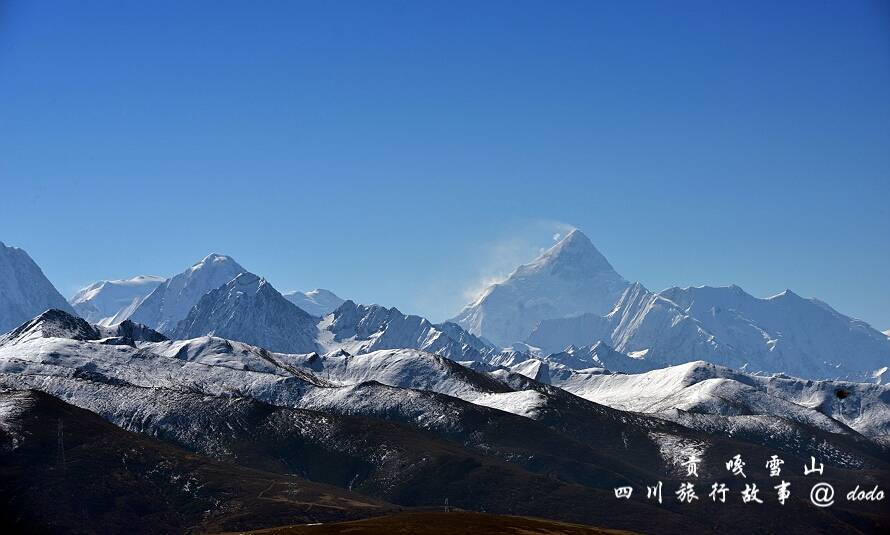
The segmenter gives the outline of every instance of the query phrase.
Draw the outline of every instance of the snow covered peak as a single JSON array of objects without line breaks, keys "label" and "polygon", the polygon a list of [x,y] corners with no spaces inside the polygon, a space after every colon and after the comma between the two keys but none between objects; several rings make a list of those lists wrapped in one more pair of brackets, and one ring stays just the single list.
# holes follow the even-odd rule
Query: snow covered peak
[{"label": "snow covered peak", "polygon": [[774,296],[769,298],[770,299],[790,298],[791,299],[804,299],[790,289],[786,289]]},{"label": "snow covered peak", "polygon": [[466,307],[453,321],[471,333],[489,340],[502,347],[525,340],[539,322],[543,320],[573,316],[587,313],[606,314],[629,285],[581,231],[575,230],[530,263],[518,267],[507,280],[490,286],[477,301]]},{"label": "snow covered peak", "polygon": [[233,263],[237,265],[237,263],[229,256],[216,253],[210,253],[190,268],[191,271],[206,269],[211,269]]},{"label": "snow covered peak", "polygon": [[332,312],[345,302],[339,297],[329,290],[323,289],[315,289],[307,292],[295,291],[284,293],[284,297],[305,311],[314,316],[321,317],[326,315]]},{"label": "snow covered peak", "polygon": [[45,276],[39,267],[24,250],[0,244],[0,333],[7,332],[40,313],[49,309],[57,309],[70,313],[75,312]]},{"label": "snow covered peak", "polygon": [[42,338],[61,338],[84,341],[100,341],[109,345],[118,344],[127,344],[132,345],[137,341],[146,341],[157,342],[167,339],[161,334],[143,325],[126,320],[114,326],[102,326],[92,325],[84,319],[61,310],[50,309],[21,325],[16,329],[7,334],[0,337],[0,346],[15,345]]},{"label": "snow covered peak", "polygon": [[210,254],[186,270],[156,287],[135,309],[130,318],[162,332],[169,332],[175,329],[178,322],[186,317],[191,309],[206,293],[227,283],[246,270],[231,257],[218,254]]},{"label": "snow covered peak", "polygon": [[127,279],[98,281],[80,290],[69,301],[78,314],[92,323],[97,323],[101,325],[111,325],[119,322],[129,317],[145,297],[166,280],[162,276],[140,275]]},{"label": "snow covered peak", "polygon": [[50,309],[24,323],[14,330],[0,337],[0,346],[7,345],[14,345],[38,338],[66,338],[76,340],[95,340],[100,338],[99,332],[85,320],[62,310]]},{"label": "snow covered peak", "polygon": [[249,272],[241,273],[225,284],[205,294],[171,333],[175,339],[190,339],[209,335],[222,337],[265,348],[271,351],[286,353],[309,353],[319,349],[315,341],[317,319],[287,300],[265,279]]},{"label": "snow covered peak", "polygon": [[614,273],[614,269],[605,257],[599,252],[586,235],[579,230],[575,229],[529,264],[520,266],[511,277],[518,277],[529,276],[544,271],[548,271],[553,275],[563,277],[589,277],[601,272]]},{"label": "snow covered peak", "polygon": [[375,351],[355,356],[344,353],[321,356],[315,354],[295,356],[287,359],[286,363],[308,369],[314,375],[337,385],[353,385],[372,380],[391,386],[403,388],[420,388],[467,399],[472,399],[483,393],[502,393],[511,391],[506,385],[493,380],[485,374],[476,373],[447,358],[415,349],[395,349]]}]

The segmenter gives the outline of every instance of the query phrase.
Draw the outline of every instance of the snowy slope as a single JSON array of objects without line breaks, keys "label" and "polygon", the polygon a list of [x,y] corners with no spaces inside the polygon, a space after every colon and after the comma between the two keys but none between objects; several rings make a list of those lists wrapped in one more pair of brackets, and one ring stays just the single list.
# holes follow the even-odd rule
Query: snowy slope
[{"label": "snowy slope", "polygon": [[658,367],[643,358],[635,358],[614,350],[601,340],[590,346],[584,346],[580,347],[570,346],[563,351],[547,355],[543,360],[557,363],[569,368],[579,370],[587,368],[604,368],[614,372],[637,373],[649,371]]},{"label": "snowy slope", "polygon": [[58,309],[73,313],[73,310],[45,276],[39,267],[24,250],[7,246],[0,241],[0,333],[5,333],[47,309]]},{"label": "snowy slope", "polygon": [[[755,376],[701,361],[697,361],[638,374],[613,374],[599,370],[563,370],[550,374],[549,383],[587,399],[622,410],[660,414],[672,420],[677,410],[700,414],[732,416],[753,415],[778,416],[834,433],[843,433],[847,427],[873,438],[890,437],[890,386],[842,381],[811,381],[783,376],[769,377]],[[837,397],[838,390],[846,393],[842,400]]]},{"label": "snowy slope", "polygon": [[[830,382],[815,383],[789,378],[754,377],[722,367],[700,362],[635,375],[613,374],[603,369],[592,369],[579,372],[535,358],[512,366],[511,370],[541,382],[552,384],[587,399],[619,409],[657,414],[667,419],[674,419],[677,411],[735,417],[734,426],[760,425],[759,421],[739,417],[748,416],[767,416],[780,418],[835,434],[850,434],[852,429],[877,439],[890,435],[890,405],[880,397],[887,396],[890,388],[867,384]],[[354,356],[348,354],[281,356],[283,362],[306,369],[319,377],[338,385],[354,385],[371,380],[395,387],[429,390],[536,419],[554,401],[543,390],[512,384],[512,391],[501,381],[487,381],[478,373],[460,373],[456,362],[416,350],[387,350]],[[845,389],[849,394],[840,410],[831,403],[837,389]],[[491,377],[502,378],[504,372],[494,372]]]},{"label": "snowy slope", "polygon": [[210,254],[187,270],[173,277],[155,288],[135,309],[129,319],[153,328],[161,332],[169,332],[176,328],[177,323],[186,317],[191,309],[204,294],[225,284],[246,270],[230,257],[217,254]]},{"label": "snowy slope", "polygon": [[[209,396],[247,396],[272,405],[304,408],[348,414],[389,414],[395,412],[425,428],[455,429],[463,425],[454,409],[447,410],[448,399],[409,389],[411,385],[436,388],[475,399],[484,394],[511,393],[512,389],[484,375],[478,374],[442,357],[415,351],[389,352],[345,358],[274,353],[251,345],[215,337],[155,342],[137,342],[137,346],[104,344],[97,330],[80,318],[54,310],[25,324],[18,335],[0,343],[0,384],[20,388],[37,388],[103,414],[119,410],[120,398],[107,398],[101,385],[116,387],[158,388],[202,393]],[[509,400],[489,396],[486,403],[510,410]],[[524,405],[515,410],[529,412],[528,400],[520,397]],[[401,386],[381,385],[377,378],[386,379]],[[363,371],[352,369],[351,362],[362,362]]]},{"label": "snowy slope", "polygon": [[69,301],[76,313],[90,322],[105,325],[110,325],[127,319],[146,296],[150,294],[155,288],[166,281],[164,277],[140,275],[129,279],[117,280],[105,280],[96,282],[77,292]]},{"label": "snowy slope", "polygon": [[627,289],[610,313],[604,316],[589,314],[568,318],[542,321],[527,340],[529,344],[547,351],[557,351],[570,344],[582,345],[604,340],[621,353],[640,357],[658,367],[698,360],[703,360],[752,372],[779,373],[816,378],[850,377],[857,379],[873,380],[881,369],[890,366],[890,340],[863,322],[840,314],[821,301],[801,298],[789,290],[764,300],[755,298],[736,286],[722,287],[671,288],[659,293],[651,293],[641,285],[635,284]]},{"label": "snowy slope", "polygon": [[171,333],[173,338],[187,339],[210,335],[236,340],[266,348],[272,351],[288,353],[306,353],[318,350],[315,340],[317,319],[287,300],[264,279],[249,273],[241,273],[226,284],[205,294]]},{"label": "snowy slope", "polygon": [[563,367],[556,365],[555,367],[552,363],[536,358],[530,358],[526,360],[514,363],[508,367],[511,371],[522,375],[539,382],[543,383],[550,384],[551,380],[551,375],[557,374]]},{"label": "snowy slope", "polygon": [[503,346],[524,340],[541,320],[589,313],[606,314],[628,285],[582,232],[575,230],[532,262],[516,269],[507,280],[490,286],[477,301],[467,306],[453,321],[469,332]]},{"label": "snowy slope", "polygon": [[323,289],[315,289],[308,292],[293,291],[284,293],[284,297],[311,315],[321,317],[331,313],[345,301],[329,290]]},{"label": "snowy slope", "polygon": [[499,382],[471,371],[449,359],[423,351],[410,349],[382,350],[354,356],[341,351],[336,353],[322,356],[317,354],[288,356],[282,357],[283,362],[309,370],[316,376],[338,385],[351,385],[374,380],[393,387],[424,389],[464,399],[471,402],[485,395],[512,392],[510,388]]},{"label": "snowy slope", "polygon": [[[510,387],[486,374],[475,372],[441,356],[415,350],[378,351],[361,355],[281,354],[248,344],[211,336],[156,342],[138,342],[134,345],[105,345],[100,331],[82,319],[59,311],[51,311],[26,323],[0,342],[0,374],[19,387],[47,386],[46,391],[55,395],[74,392],[87,397],[92,387],[82,381],[96,381],[147,388],[181,389],[213,395],[246,395],[267,403],[356,414],[366,411],[381,413],[399,407],[426,425],[461,425],[459,419],[435,424],[442,417],[440,402],[409,389],[420,389],[523,415],[530,415],[547,403],[542,397],[532,393],[518,394]],[[379,383],[385,384],[378,399],[368,398],[369,389]]]}]

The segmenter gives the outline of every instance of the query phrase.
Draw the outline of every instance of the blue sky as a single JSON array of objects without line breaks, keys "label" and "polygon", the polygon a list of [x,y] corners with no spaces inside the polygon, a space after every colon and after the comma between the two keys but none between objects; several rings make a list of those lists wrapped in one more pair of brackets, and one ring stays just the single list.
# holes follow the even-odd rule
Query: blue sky
[{"label": "blue sky", "polygon": [[582,229],[625,277],[656,289],[677,285],[737,283],[756,296],[769,296],[788,287],[887,330],[890,320],[890,10],[883,1],[719,2],[52,2],[7,0],[0,10],[0,240],[27,249],[64,295],[96,279],[180,272],[210,251],[227,253],[283,290],[325,287],[358,301],[381,303],[441,320],[457,312],[475,289],[552,243],[553,234],[573,225]]}]

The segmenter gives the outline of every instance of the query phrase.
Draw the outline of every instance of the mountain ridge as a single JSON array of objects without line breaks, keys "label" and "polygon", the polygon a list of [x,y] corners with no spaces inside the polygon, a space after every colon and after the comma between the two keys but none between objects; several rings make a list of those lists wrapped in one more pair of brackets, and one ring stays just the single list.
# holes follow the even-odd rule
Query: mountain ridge
[{"label": "mountain ridge", "polygon": [[[587,345],[603,339],[621,353],[641,356],[657,367],[701,360],[754,372],[779,373],[822,379],[845,377],[880,380],[881,370],[890,365],[890,340],[864,322],[845,316],[820,300],[803,298],[788,290],[767,298],[755,298],[737,286],[670,288],[655,294],[636,282],[629,287],[607,315],[585,314],[573,317],[541,321],[526,341],[546,353],[570,345]],[[856,359],[846,357],[855,353]]]}]

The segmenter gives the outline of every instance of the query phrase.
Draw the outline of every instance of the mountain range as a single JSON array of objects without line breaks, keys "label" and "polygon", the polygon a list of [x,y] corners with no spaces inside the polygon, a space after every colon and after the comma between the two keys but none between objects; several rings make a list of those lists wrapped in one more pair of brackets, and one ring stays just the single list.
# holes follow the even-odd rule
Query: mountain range
[{"label": "mountain range", "polygon": [[752,372],[779,373],[823,379],[839,377],[879,381],[890,365],[890,339],[866,323],[843,315],[820,300],[802,298],[789,289],[765,300],[753,297],[737,286],[672,288],[654,294],[639,283],[626,283],[582,233],[576,229],[531,263],[518,268],[506,281],[490,286],[477,301],[469,305],[453,320],[471,333],[503,346],[523,347],[538,356],[559,353],[570,347],[595,346],[599,341],[630,358],[612,357],[613,371],[636,371],[701,360]]},{"label": "mountain range", "polygon": [[[173,338],[185,339],[211,335],[244,342],[285,353],[332,352],[344,350],[354,354],[382,349],[407,348],[423,349],[459,360],[481,360],[496,349],[452,323],[434,324],[419,316],[402,314],[398,309],[372,305],[359,305],[349,300],[345,301],[327,290],[281,294],[268,281],[248,271],[230,257],[214,254],[206,257],[185,271],[157,285],[155,289],[131,305],[114,313],[116,319],[124,317],[142,323]],[[101,281],[78,293],[78,307],[87,302],[94,308],[97,295],[108,292],[109,285]],[[93,320],[104,325],[108,321],[98,320]],[[301,303],[312,313],[296,304]]]},{"label": "mountain range", "polygon": [[[99,281],[72,297],[73,310],[92,322],[110,326],[127,318],[175,338],[216,335],[290,353],[345,351],[354,354],[382,349],[409,348],[426,350],[461,361],[474,360],[502,364],[510,344],[519,361],[531,356],[577,369],[599,366],[613,371],[638,372],[700,360],[752,373],[779,373],[817,379],[843,378],[881,382],[890,364],[890,338],[862,321],[845,316],[820,300],[803,298],[788,290],[767,299],[755,298],[737,286],[672,288],[656,293],[622,278],[582,232],[576,229],[532,262],[519,267],[506,281],[493,285],[451,322],[433,324],[425,319],[375,305],[360,305],[325,290],[281,294],[264,279],[247,271],[231,257],[214,253],[172,278],[141,276],[119,281]],[[49,307],[72,312],[24,251],[3,246],[2,265],[7,296],[0,309],[8,330]]]},{"label": "mountain range", "polygon": [[[616,508],[611,488],[625,484],[640,486],[657,479],[675,487],[686,477],[681,452],[693,450],[704,459],[702,478],[721,478],[723,461],[738,453],[753,461],[779,453],[789,465],[801,465],[815,454],[830,467],[824,478],[841,488],[851,487],[865,475],[881,486],[890,483],[886,446],[816,410],[807,417],[772,404],[783,412],[740,414],[733,401],[723,400],[724,408],[676,419],[615,409],[500,367],[480,372],[441,356],[413,349],[381,350],[361,355],[281,354],[239,342],[213,337],[110,344],[83,319],[55,310],[42,314],[0,340],[0,391],[0,400],[9,400],[0,413],[0,446],[6,467],[23,467],[32,451],[64,466],[56,440],[43,447],[21,416],[36,406],[44,407],[68,428],[100,424],[65,403],[91,411],[125,430],[201,456],[192,460],[263,471],[254,476],[271,483],[271,475],[301,478],[359,493],[356,502],[386,510],[387,504],[407,507],[440,503],[444,495],[457,507],[507,514],[530,515],[615,528],[678,533],[713,528],[732,533],[768,525],[787,514],[800,515],[802,527],[877,532],[889,524],[875,504],[840,504],[825,516],[814,517],[804,497],[781,506],[770,500],[750,522],[738,522],[749,516],[743,508],[708,506],[693,509],[634,501]],[[192,469],[181,472],[180,487],[158,487],[163,494],[179,488],[216,503],[209,512],[226,513],[205,477]],[[127,471],[139,466],[118,460],[130,437],[106,441],[113,449],[107,454],[93,448],[89,467],[107,464]],[[0,487],[0,493],[26,502],[8,484],[42,476],[17,469]],[[669,381],[664,396],[677,394],[678,378],[701,373],[688,370]],[[802,475],[793,470],[786,477],[795,487],[807,484]],[[766,474],[751,473],[747,481],[769,486]],[[84,459],[79,449],[63,449],[66,459]],[[277,519],[250,519],[251,525],[262,526]],[[60,497],[65,511],[77,497]],[[122,493],[97,481],[93,488]],[[709,429],[697,416],[723,426]],[[118,478],[127,493],[138,489]],[[236,480],[248,477],[222,467]],[[342,515],[363,514],[348,506]],[[29,500],[27,511],[44,502]],[[730,371],[718,370],[710,375],[732,375]],[[624,385],[631,400],[634,386]],[[43,393],[65,402],[50,402]],[[95,505],[84,505],[93,516]]]},{"label": "mountain range", "polygon": [[890,363],[890,340],[864,322],[842,315],[820,300],[803,298],[789,290],[767,299],[754,298],[737,286],[717,287],[671,288],[655,294],[637,283],[627,288],[610,313],[603,316],[592,314],[545,320],[539,323],[526,340],[529,345],[540,348],[542,353],[557,351],[569,345],[589,345],[603,340],[620,352],[648,361],[658,367],[697,360],[702,360],[752,372],[779,373],[815,378],[845,377],[879,381]]},{"label": "mountain range", "polygon": [[[616,506],[613,488],[627,484],[640,489],[658,480],[673,489],[689,477],[680,461],[691,452],[703,459],[701,482],[725,479],[724,462],[736,454],[752,460],[750,481],[766,489],[775,483],[755,467],[774,454],[795,468],[816,457],[826,464],[825,480],[844,490],[864,481],[886,487],[890,482],[890,388],[884,383],[890,339],[866,324],[788,291],[767,299],[754,298],[737,287],[672,288],[656,293],[621,277],[580,231],[575,231],[464,309],[454,322],[434,323],[391,307],[359,304],[324,290],[283,293],[227,256],[212,254],[172,278],[147,277],[95,283],[66,303],[23,250],[0,247],[0,319],[26,316],[0,336],[0,522],[13,521],[13,531],[71,531],[88,520],[107,533],[127,524],[131,531],[239,531],[297,523],[336,522],[443,504],[488,513],[530,516],[642,532],[767,531],[792,515],[799,530],[879,533],[890,529],[890,519],[880,504],[844,502],[816,514],[803,491],[783,506],[768,499],[754,516],[742,504],[722,506],[704,500],[692,508],[633,499]],[[783,476],[797,490],[811,483],[796,469]],[[91,483],[72,493],[72,477]]]}]

